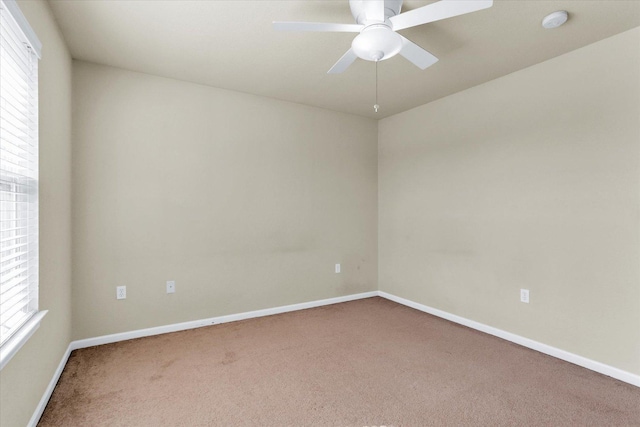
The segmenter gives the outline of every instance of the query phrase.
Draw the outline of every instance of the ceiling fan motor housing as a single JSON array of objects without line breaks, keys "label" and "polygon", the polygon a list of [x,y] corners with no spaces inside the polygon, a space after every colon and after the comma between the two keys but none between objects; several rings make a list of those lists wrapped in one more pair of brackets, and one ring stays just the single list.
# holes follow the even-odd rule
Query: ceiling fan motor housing
[{"label": "ceiling fan motor housing", "polygon": [[[375,16],[374,8],[379,7],[379,0],[349,0],[349,3],[352,15],[357,23],[363,25],[367,25],[375,23],[380,23],[380,21],[372,21],[370,16]],[[385,21],[391,17],[399,14],[402,6],[402,0],[384,0],[384,7]]]},{"label": "ceiling fan motor housing", "polygon": [[366,26],[352,42],[352,48],[356,55],[362,59],[370,61],[379,61],[387,59],[399,53],[402,47],[402,38],[392,30],[389,18],[399,14],[402,6],[402,0],[384,0],[384,21],[372,18],[377,15],[376,11],[380,6],[380,0],[350,0],[349,2],[352,14],[357,23]]}]

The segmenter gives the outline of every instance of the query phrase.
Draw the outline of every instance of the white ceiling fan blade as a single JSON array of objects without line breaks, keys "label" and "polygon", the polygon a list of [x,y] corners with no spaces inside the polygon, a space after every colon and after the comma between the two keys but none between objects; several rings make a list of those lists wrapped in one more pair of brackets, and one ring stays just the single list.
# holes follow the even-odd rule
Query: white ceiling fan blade
[{"label": "white ceiling fan blade", "polygon": [[402,47],[399,53],[405,58],[421,69],[425,69],[430,66],[434,64],[438,61],[438,58],[401,35],[402,39]]},{"label": "white ceiling fan blade", "polygon": [[494,0],[440,0],[440,1],[391,17],[390,20],[393,26],[393,30],[395,31],[440,20],[473,12],[488,8],[492,6]]},{"label": "white ceiling fan blade", "polygon": [[344,72],[352,63],[356,60],[357,56],[352,49],[349,49],[333,66],[328,72],[328,74],[336,74]]},{"label": "white ceiling fan blade", "polygon": [[303,31],[326,32],[360,32],[364,25],[352,24],[326,23],[304,22],[286,22],[274,21],[273,26],[274,30],[283,31]]}]

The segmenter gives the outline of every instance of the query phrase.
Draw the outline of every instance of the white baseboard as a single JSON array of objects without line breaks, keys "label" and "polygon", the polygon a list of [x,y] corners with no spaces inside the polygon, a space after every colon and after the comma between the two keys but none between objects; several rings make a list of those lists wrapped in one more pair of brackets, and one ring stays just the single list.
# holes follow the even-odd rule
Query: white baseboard
[{"label": "white baseboard", "polygon": [[36,427],[45,409],[69,358],[72,350],[69,344],[55,372],[33,414],[27,425],[29,427]]},{"label": "white baseboard", "polygon": [[630,384],[640,387],[640,376],[533,340],[474,321],[381,291],[372,291],[363,293],[253,311],[150,328],[74,341],[70,343],[38,405],[29,422],[27,427],[36,427],[42,415],[72,351],[77,349],[184,330],[283,313],[379,296],[398,303],[486,333],[586,368],[617,379]]},{"label": "white baseboard", "polygon": [[474,321],[403,298],[382,291],[378,291],[378,295],[382,297],[398,303],[468,327],[506,340],[540,352],[577,365],[614,378],[627,383],[640,387],[640,376],[603,363],[592,360],[521,336],[490,326]]},{"label": "white baseboard", "polygon": [[379,291],[372,291],[363,293],[344,296],[272,308],[253,311],[210,318],[131,331],[102,336],[74,341],[70,345],[72,350],[116,342],[132,339],[191,329],[218,324],[266,316],[311,308],[334,304],[377,296]]},{"label": "white baseboard", "polygon": [[131,339],[196,328],[247,319],[266,316],[300,310],[345,302],[378,296],[378,291],[372,291],[363,293],[344,296],[284,306],[204,319],[193,321],[114,334],[92,338],[74,341],[70,343],[63,357],[28,424],[28,427],[36,427],[52,394],[72,351],[77,349],[127,340]]}]

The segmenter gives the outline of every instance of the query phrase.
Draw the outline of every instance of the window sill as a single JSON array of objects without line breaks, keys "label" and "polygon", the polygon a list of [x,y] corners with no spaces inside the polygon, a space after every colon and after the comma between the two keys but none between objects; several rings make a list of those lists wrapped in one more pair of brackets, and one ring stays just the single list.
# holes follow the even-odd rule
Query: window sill
[{"label": "window sill", "polygon": [[0,347],[0,370],[2,370],[13,357],[29,339],[39,327],[41,321],[48,312],[47,310],[36,312],[29,320],[6,342]]}]

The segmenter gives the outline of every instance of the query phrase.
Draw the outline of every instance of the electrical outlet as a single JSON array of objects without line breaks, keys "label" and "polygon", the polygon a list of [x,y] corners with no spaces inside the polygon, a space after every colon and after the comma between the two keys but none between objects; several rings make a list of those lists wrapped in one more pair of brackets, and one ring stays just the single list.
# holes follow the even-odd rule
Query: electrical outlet
[{"label": "electrical outlet", "polygon": [[340,273],[341,271],[341,265],[339,264],[335,264],[335,273]]},{"label": "electrical outlet", "polygon": [[126,286],[118,286],[117,288],[116,297],[118,300],[122,299],[126,299]]},{"label": "electrical outlet", "polygon": [[167,281],[166,284],[166,292],[167,294],[171,293],[175,293],[175,285],[176,287],[175,281]]},{"label": "electrical outlet", "polygon": [[529,303],[529,290],[525,289],[521,289],[520,292],[520,301],[524,303]]}]

